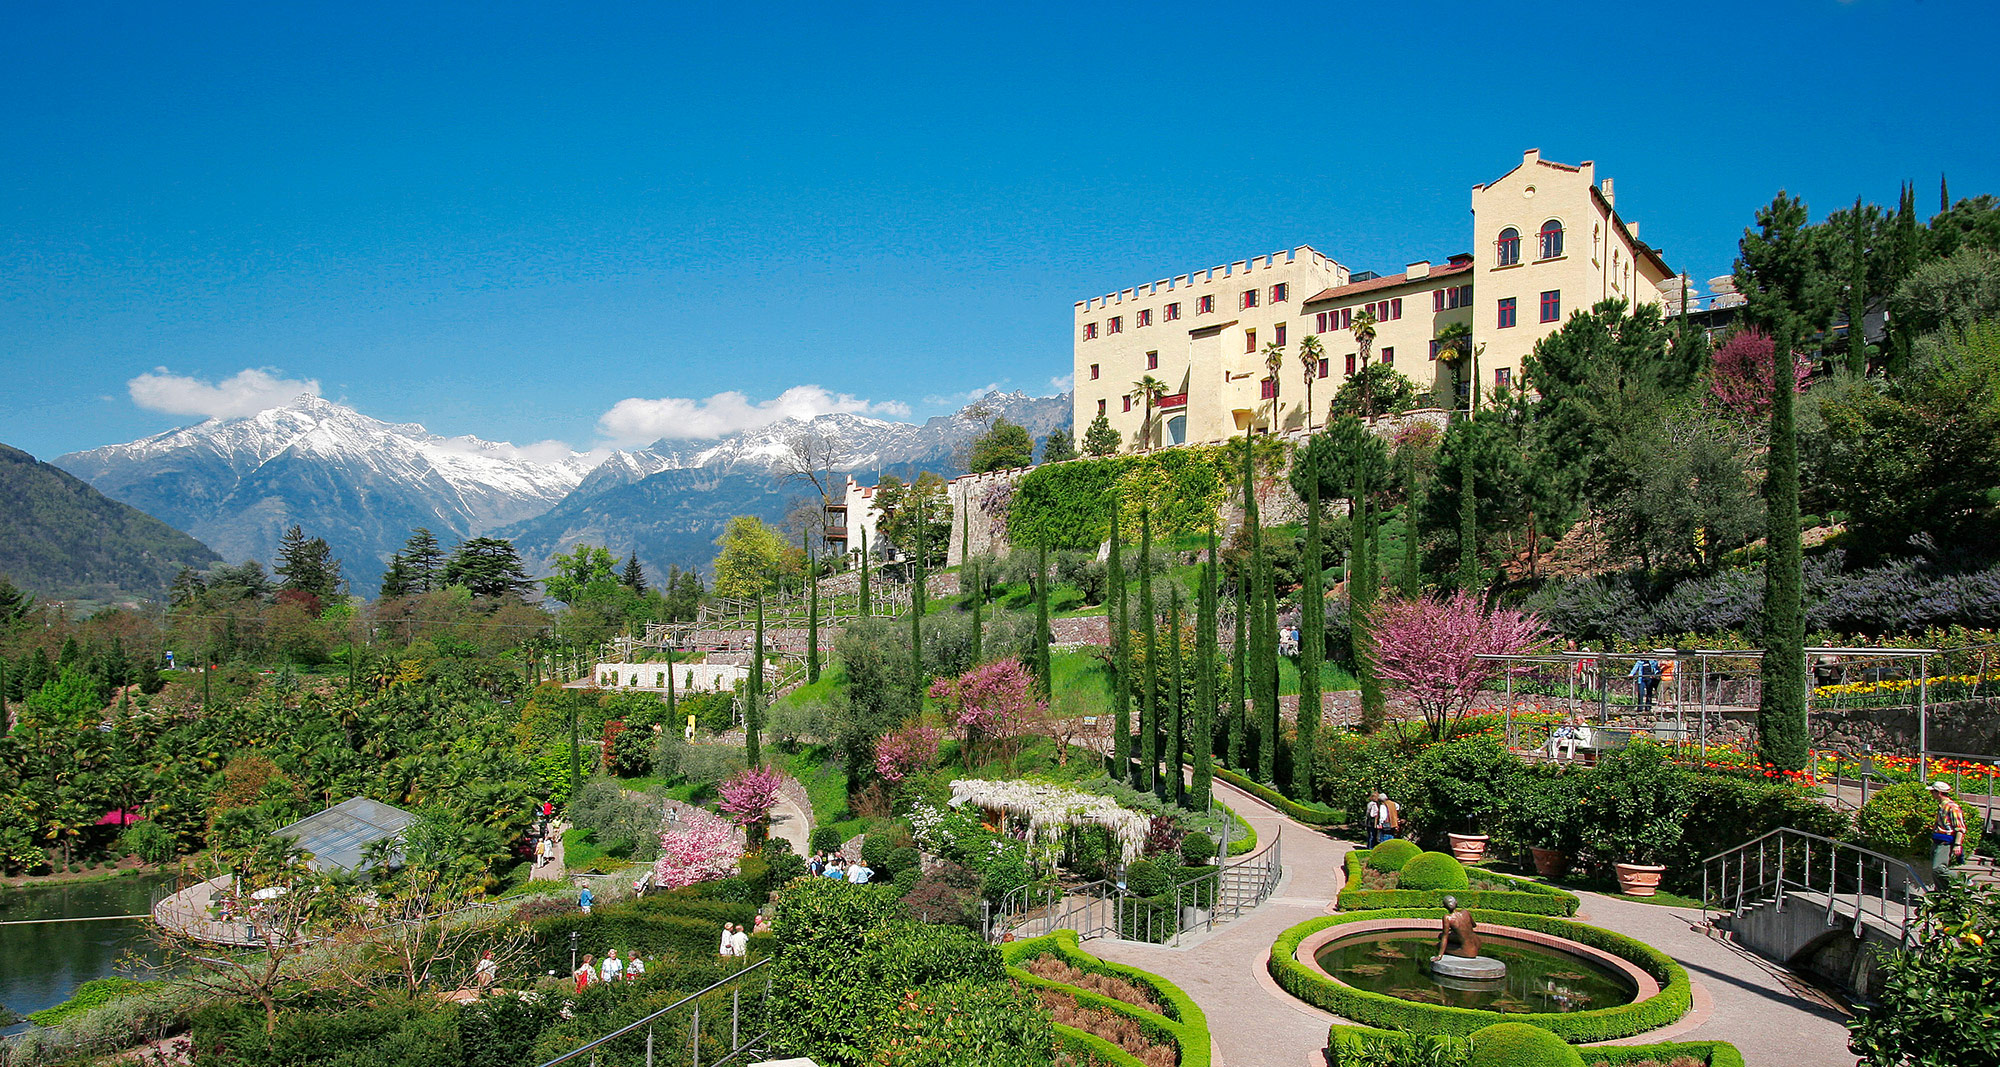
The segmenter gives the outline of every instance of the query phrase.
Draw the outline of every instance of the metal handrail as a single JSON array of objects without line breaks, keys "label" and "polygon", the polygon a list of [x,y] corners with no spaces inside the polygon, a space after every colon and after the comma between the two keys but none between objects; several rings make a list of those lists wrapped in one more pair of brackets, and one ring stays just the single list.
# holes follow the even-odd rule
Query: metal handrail
[{"label": "metal handrail", "polygon": [[[1175,910],[1174,929],[1170,934],[1147,927],[1144,940],[1153,943],[1172,943],[1198,927],[1205,930],[1237,917],[1265,902],[1282,877],[1281,846],[1283,828],[1281,824],[1255,852],[1173,886]],[[1018,931],[1011,918],[1026,913],[1031,907],[1026,889],[1039,889],[1046,894],[1047,913],[1033,922],[1044,932],[1071,928],[1084,937],[1124,933],[1126,889],[1112,880],[1099,880],[1063,891],[1027,886],[1007,894],[997,915],[988,919],[990,935],[997,939]],[[1228,908],[1210,907],[1198,923],[1185,923],[1183,901],[1203,899],[1203,882],[1213,882],[1211,900],[1221,901],[1226,886],[1240,890],[1247,886],[1248,894],[1230,902]],[[1058,902],[1067,897],[1082,897],[1081,901],[1057,911]]]},{"label": "metal handrail", "polygon": [[[1872,916],[1897,935],[1899,942],[1907,946],[1916,909],[1912,897],[1923,895],[1925,882],[1918,870],[1906,860],[1813,833],[1782,827],[1700,860],[1703,877],[1702,910],[1705,924],[1711,911],[1723,910],[1740,917],[1751,906],[1769,900],[1781,912],[1787,890],[1826,894],[1826,923],[1834,926],[1843,896],[1851,899],[1853,935],[1861,937],[1866,919]],[[1825,873],[1824,885],[1813,883],[1813,851],[1816,844],[1822,849]],[[1800,860],[1798,877],[1791,875],[1793,855]],[[1842,880],[1851,873],[1852,890],[1842,890]],[[1891,875],[1899,873],[1898,885],[1891,885]],[[1845,862],[1850,854],[1854,862],[1851,868]],[[1752,849],[1755,855],[1755,869],[1751,868]],[[1892,914],[1892,905],[1899,905],[1899,912]]]},{"label": "metal handrail", "polygon": [[[734,982],[739,982],[746,976],[771,964],[771,957],[766,957],[735,973],[648,1015],[538,1066],[553,1067],[595,1050],[607,1043],[643,1028],[649,1028],[662,1017],[706,995]],[[698,1061],[699,1039],[699,1005],[696,1005],[693,1036]],[[729,1055],[733,1056],[748,1044],[739,1042]],[[650,1034],[648,1046],[648,1063],[652,1062]],[[752,1043],[763,1035],[751,1038]]]}]

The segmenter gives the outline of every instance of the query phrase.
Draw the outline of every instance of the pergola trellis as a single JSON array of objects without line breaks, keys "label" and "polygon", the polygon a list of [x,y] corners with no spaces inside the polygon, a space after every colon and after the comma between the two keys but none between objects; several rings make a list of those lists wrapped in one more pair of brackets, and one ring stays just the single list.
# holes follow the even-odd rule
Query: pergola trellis
[{"label": "pergola trellis", "polygon": [[[1701,683],[1697,701],[1701,755],[1707,757],[1710,662],[1714,658],[1760,661],[1764,652],[1752,649],[1666,649],[1621,653],[1581,650],[1530,655],[1480,654],[1478,660],[1497,663],[1562,665],[1567,668],[1572,708],[1577,704],[1576,687],[1580,664],[1605,662],[1629,663],[1649,659],[1670,659],[1681,665],[1694,661]],[[1918,660],[1919,767],[1929,766],[1928,707],[1929,659],[1942,653],[1936,648],[1811,646],[1803,649],[1808,661],[1807,693],[1811,692],[1810,662],[1813,656],[1870,657]],[[1515,743],[1513,682],[1516,670],[1504,669],[1507,687],[1506,729],[1509,746]],[[1686,672],[1677,670],[1675,704],[1680,736],[1686,738],[1684,687]],[[1609,686],[1600,678],[1598,698],[1600,724],[1609,723]]]}]

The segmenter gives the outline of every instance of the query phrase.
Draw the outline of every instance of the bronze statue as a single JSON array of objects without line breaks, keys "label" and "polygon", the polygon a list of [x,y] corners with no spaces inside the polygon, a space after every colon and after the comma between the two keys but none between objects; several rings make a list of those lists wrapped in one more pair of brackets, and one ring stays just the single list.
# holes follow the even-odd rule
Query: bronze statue
[{"label": "bronze statue", "polygon": [[1470,959],[1481,956],[1481,943],[1477,934],[1475,923],[1468,910],[1460,908],[1455,898],[1448,896],[1442,900],[1447,914],[1443,918],[1436,959],[1447,955]]}]

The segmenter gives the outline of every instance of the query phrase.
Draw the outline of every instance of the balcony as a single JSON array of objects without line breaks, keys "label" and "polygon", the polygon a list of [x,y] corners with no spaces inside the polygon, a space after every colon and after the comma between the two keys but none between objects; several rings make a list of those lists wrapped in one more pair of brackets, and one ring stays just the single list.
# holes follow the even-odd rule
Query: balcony
[{"label": "balcony", "polygon": [[1161,411],[1187,407],[1187,393],[1182,393],[1163,396],[1156,402],[1156,408]]}]

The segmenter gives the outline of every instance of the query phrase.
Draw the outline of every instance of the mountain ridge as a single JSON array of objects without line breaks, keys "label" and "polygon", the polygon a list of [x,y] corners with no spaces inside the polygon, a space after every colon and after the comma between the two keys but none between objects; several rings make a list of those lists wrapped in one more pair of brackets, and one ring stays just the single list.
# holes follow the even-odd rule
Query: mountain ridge
[{"label": "mountain ridge", "polygon": [[223,561],[206,545],[141,510],[112,499],[71,474],[18,449],[0,443],[0,493],[9,503],[0,513],[0,571],[21,588],[42,597],[92,600],[163,599],[174,577],[184,565],[201,569]]}]

